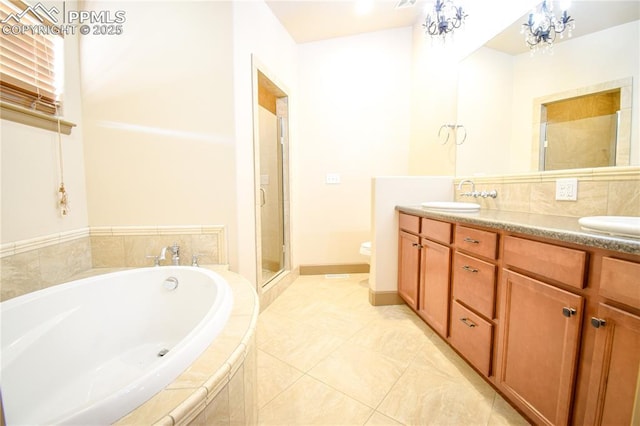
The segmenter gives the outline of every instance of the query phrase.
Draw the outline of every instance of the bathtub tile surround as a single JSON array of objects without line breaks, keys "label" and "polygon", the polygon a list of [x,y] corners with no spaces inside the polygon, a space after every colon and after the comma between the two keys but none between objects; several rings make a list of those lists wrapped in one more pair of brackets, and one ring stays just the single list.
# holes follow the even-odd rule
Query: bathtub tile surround
[{"label": "bathtub tile surround", "polygon": [[[148,255],[159,255],[161,248],[177,242],[180,246],[180,265],[191,265],[193,254],[199,255],[198,264],[227,264],[227,249],[225,237],[225,227],[218,225],[195,225],[191,226],[108,227],[94,227],[31,239],[3,244],[0,248],[0,300],[5,300],[68,281],[75,275],[92,268],[112,268],[153,266],[153,260],[146,257]],[[161,264],[170,264],[169,258]]]},{"label": "bathtub tile surround", "polygon": [[5,300],[67,281],[74,275],[91,268],[91,244],[88,229],[84,231],[64,234],[58,234],[41,238],[6,244],[2,245],[0,264],[0,300]]},{"label": "bathtub tile surround", "polygon": [[234,304],[229,321],[221,333],[195,362],[170,385],[131,413],[118,421],[115,425],[137,425],[141,424],[172,425],[257,424],[257,348],[255,334],[259,309],[259,303],[255,291],[245,279],[238,275],[218,267],[211,267],[226,279],[232,289],[234,297]]},{"label": "bathtub tile surround", "polygon": [[[566,170],[549,172],[534,172],[515,175],[476,177],[458,177],[454,183],[456,201],[472,201],[478,203],[485,209],[577,217],[604,215],[640,216],[640,167],[634,166],[614,167]],[[555,201],[555,181],[562,178],[578,178],[578,201]],[[497,199],[462,197],[456,186],[464,179],[474,180],[478,191],[497,189],[498,195]]]},{"label": "bathtub tile surround", "polygon": [[[182,227],[91,227],[91,243],[93,262],[93,267],[136,267],[153,266],[153,260],[146,256],[158,256],[162,248],[177,243],[180,247],[180,264],[185,265],[191,265],[192,255],[199,255],[198,260],[200,264],[223,264],[227,262],[226,251],[226,245],[223,226],[185,226]],[[160,264],[170,264],[169,258]]]},{"label": "bathtub tile surround", "polygon": [[[368,274],[353,274],[339,279],[325,276],[300,276],[283,294],[261,313],[258,322],[258,423],[262,425],[305,424],[395,425],[432,424],[524,425],[528,423],[487,384],[443,341],[405,305],[373,306],[368,303]],[[309,345],[309,335],[314,337],[316,344]],[[288,356],[291,350],[296,356]]]}]

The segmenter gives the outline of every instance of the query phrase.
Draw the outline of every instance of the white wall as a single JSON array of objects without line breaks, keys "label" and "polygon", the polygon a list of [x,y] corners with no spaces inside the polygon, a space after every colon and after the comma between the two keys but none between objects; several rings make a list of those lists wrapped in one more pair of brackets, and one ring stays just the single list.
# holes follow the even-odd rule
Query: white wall
[{"label": "white wall", "polygon": [[[463,126],[467,133],[467,138],[456,150],[456,175],[486,175],[508,173],[510,169],[511,116],[513,96],[513,64],[514,60],[512,56],[492,49],[482,47],[473,54],[460,62],[459,69],[457,111],[457,122]],[[462,141],[462,132],[458,140]]]},{"label": "white wall", "polygon": [[[297,224],[296,247],[299,265],[362,263],[359,249],[361,242],[370,240],[371,224],[370,216],[371,178],[376,175],[406,175],[408,170],[410,112],[411,28],[396,29],[303,44],[299,48],[299,93],[298,100],[299,128],[296,145],[297,172],[294,179],[299,182],[295,210]],[[341,184],[329,185],[325,183],[326,173],[339,173]]]},{"label": "white wall", "polygon": [[220,224],[228,227],[229,259],[232,266],[237,263],[234,113],[233,108],[233,53],[232,8],[230,2],[154,2],[153,7],[143,2],[92,2],[85,3],[92,10],[124,10],[126,14],[123,34],[118,36],[86,36],[81,39],[82,92],[85,123],[85,156],[87,176],[89,218],[91,226]]},{"label": "white wall", "polygon": [[[252,282],[256,282],[256,217],[255,212],[256,192],[253,154],[252,79],[252,55],[260,63],[266,75],[289,95],[289,106],[290,155],[294,157],[300,140],[297,134],[297,45],[263,1],[248,1],[246,2],[233,2],[233,39],[234,105],[236,142],[235,179],[237,184],[236,193],[236,210],[238,226],[236,238],[238,243],[238,258],[237,271]],[[295,176],[291,180],[293,204],[299,181],[295,178],[296,164],[294,159],[291,172]],[[296,256],[295,240],[292,244],[292,267],[297,267]],[[296,232],[297,223],[296,218],[292,216],[291,221],[292,234]]]},{"label": "white wall", "polygon": [[[64,218],[60,215],[57,203],[60,181],[57,133],[2,120],[0,132],[1,164],[1,219],[0,240],[2,244],[84,228],[88,227],[88,221],[83,153],[83,120],[81,106],[78,59],[78,41],[76,36],[66,36],[64,40],[65,58],[64,104],[63,119],[76,124],[70,136],[62,135],[64,174],[64,181],[70,204],[70,214]],[[44,2],[47,7],[56,3]]]},{"label": "white wall", "polygon": [[422,202],[431,201],[453,201],[453,176],[380,176],[373,179],[371,183],[373,192],[371,208],[374,231],[372,237],[372,251],[369,286],[372,291],[380,293],[397,291],[398,263],[398,212],[394,209],[398,205],[419,206]]}]

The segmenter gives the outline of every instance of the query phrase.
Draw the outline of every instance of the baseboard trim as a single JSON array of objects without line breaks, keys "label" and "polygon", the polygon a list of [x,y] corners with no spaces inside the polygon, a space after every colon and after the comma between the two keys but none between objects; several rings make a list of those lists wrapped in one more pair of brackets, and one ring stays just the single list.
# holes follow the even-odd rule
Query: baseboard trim
[{"label": "baseboard trim", "polygon": [[388,291],[376,292],[370,289],[369,290],[369,300],[370,304],[374,306],[397,305],[401,305],[405,303],[403,299],[400,297],[396,291]]},{"label": "baseboard trim", "polygon": [[369,273],[369,264],[328,264],[326,265],[300,265],[299,270],[301,275],[313,275],[336,274],[361,273]]}]

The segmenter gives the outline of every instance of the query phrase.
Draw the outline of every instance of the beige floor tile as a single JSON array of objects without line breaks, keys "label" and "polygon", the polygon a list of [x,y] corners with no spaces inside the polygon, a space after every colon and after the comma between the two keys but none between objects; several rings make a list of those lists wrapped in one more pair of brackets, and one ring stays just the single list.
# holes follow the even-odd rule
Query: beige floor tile
[{"label": "beige floor tile", "polygon": [[268,342],[275,338],[282,338],[283,335],[295,336],[306,331],[308,327],[308,325],[296,320],[293,320],[286,315],[283,315],[274,310],[267,309],[259,315],[257,326],[256,337],[258,348],[262,348]]},{"label": "beige floor tile", "polygon": [[[349,342],[355,344],[371,349],[401,362],[405,368],[416,355],[423,344],[427,342],[429,337],[433,332],[421,326],[416,325],[413,320],[408,318],[387,316],[371,322],[349,339]],[[397,312],[390,311],[390,313],[397,314]]]},{"label": "beige floor tile", "polygon": [[259,411],[258,423],[264,425],[363,425],[370,416],[373,410],[313,378],[304,375],[302,378]]},{"label": "beige floor tile", "polygon": [[416,425],[443,424],[486,425],[527,424],[447,343],[436,334],[406,305],[373,307],[369,304],[367,274],[358,274],[345,277],[301,276],[260,315],[257,332],[259,381],[260,424],[297,425],[317,424],[336,425]]},{"label": "beige floor tile", "polygon": [[308,374],[353,398],[373,408],[377,407],[404,370],[400,362],[372,350],[348,343],[345,344],[310,370]]},{"label": "beige floor tile", "polygon": [[520,414],[499,395],[496,395],[493,406],[492,412],[488,422],[488,426],[525,425],[531,424],[525,420]]},{"label": "beige floor tile", "polygon": [[436,370],[430,370],[416,367],[412,365],[403,374],[380,405],[377,411],[405,424],[436,425],[486,425],[491,413],[495,392],[489,387],[475,387],[465,380],[457,380]]},{"label": "beige floor tile", "polygon": [[365,424],[365,426],[402,426],[402,423],[396,421],[378,412],[374,412]]},{"label": "beige floor tile", "polygon": [[445,374],[457,380],[462,379],[474,384],[475,386],[490,387],[479,374],[442,339],[438,335],[434,333],[431,337],[418,352],[411,364],[416,367],[439,371],[441,374]]},{"label": "beige floor tile", "polygon": [[261,408],[290,386],[304,374],[302,372],[270,355],[262,351],[258,350],[258,384],[258,407]]},{"label": "beige floor tile", "polygon": [[268,341],[259,348],[265,352],[268,353],[302,371],[306,372],[331,353],[344,343],[344,339],[319,330],[308,327],[306,330],[296,330],[275,335]]}]

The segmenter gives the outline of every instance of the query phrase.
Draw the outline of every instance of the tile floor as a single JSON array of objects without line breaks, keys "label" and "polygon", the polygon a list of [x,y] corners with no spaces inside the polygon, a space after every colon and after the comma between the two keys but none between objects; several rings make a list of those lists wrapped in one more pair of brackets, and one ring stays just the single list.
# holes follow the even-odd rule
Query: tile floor
[{"label": "tile floor", "polygon": [[342,277],[302,276],[260,315],[257,332],[258,352],[258,385],[259,425],[304,425],[313,424],[338,425],[519,425],[528,423],[514,410],[426,325],[406,306],[372,307],[368,301],[367,274],[354,274]]}]

